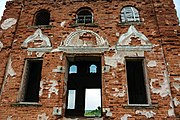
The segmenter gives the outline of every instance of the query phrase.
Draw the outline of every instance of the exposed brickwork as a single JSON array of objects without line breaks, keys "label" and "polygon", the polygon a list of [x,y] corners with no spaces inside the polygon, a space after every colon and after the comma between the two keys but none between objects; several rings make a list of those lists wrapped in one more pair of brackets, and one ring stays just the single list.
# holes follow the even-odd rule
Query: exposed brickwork
[{"label": "exposed brickwork", "polygon": [[[180,119],[180,104],[176,104],[180,99],[180,94],[178,86],[180,82],[180,29],[172,0],[114,0],[110,1],[100,0],[94,1],[72,0],[71,1],[67,0],[59,1],[61,0],[15,0],[13,1],[7,2],[6,9],[2,18],[0,25],[8,18],[13,18],[17,19],[17,23],[8,28],[7,30],[0,28],[0,40],[3,44],[3,48],[0,52],[0,57],[1,61],[0,66],[0,88],[1,92],[0,97],[0,119],[5,120],[9,117],[13,120],[35,120],[41,117],[48,120],[65,119],[65,111],[67,91],[67,68],[68,64],[67,60],[67,56],[77,55],[84,56],[101,56],[102,60],[102,67],[109,65],[110,69],[107,73],[102,71],[102,108],[109,108],[112,115],[108,116],[104,112],[102,118],[106,120],[114,119],[117,120],[121,119],[125,114],[129,114],[128,119],[132,120],[139,119],[148,119],[147,116],[138,114],[138,110],[148,114],[151,110],[154,114],[150,119]],[[61,46],[71,32],[75,32],[77,29],[84,30],[90,30],[96,33],[103,38],[107,40],[109,44],[109,48],[107,51],[100,53],[81,53],[81,54],[74,52],[74,54],[62,51],[48,51],[43,52],[31,51],[26,48],[21,48],[22,43],[38,29],[33,24],[35,12],[42,9],[46,9],[51,13],[50,21],[50,25],[45,27],[41,27],[42,32],[50,39],[52,46],[52,50],[54,50]],[[124,57],[145,57],[145,67],[147,92],[151,106],[141,107],[128,106],[128,96],[125,61]],[[130,25],[121,23],[120,20],[120,10],[125,6],[135,6],[139,11],[141,22],[139,23],[134,23],[135,28],[141,33],[145,35],[152,44],[152,49],[145,51],[141,50],[125,51],[127,50],[117,51],[115,47],[121,35],[127,32]],[[43,58],[42,76],[41,81],[42,85],[40,88],[42,91],[38,105],[18,105],[20,97],[20,90],[22,83],[25,60],[29,58]],[[82,7],[88,7],[92,9],[94,18],[94,25],[79,26],[75,24],[76,12]],[[93,46],[95,43],[96,37],[84,34],[85,35],[79,37],[85,41],[93,41]],[[132,37],[132,41],[128,47],[133,46],[141,46],[140,40],[136,37]],[[53,115],[53,107],[62,107],[62,116],[57,116]],[[57,81],[58,85],[53,86],[58,90],[58,95],[54,92],[49,92],[52,87],[53,81]],[[62,66],[62,72],[53,72],[53,69],[57,69],[57,66]],[[118,59],[117,61],[108,61],[107,58],[111,60]],[[31,42],[28,47],[34,47]],[[12,68],[15,73],[11,72],[13,71],[8,72]],[[171,112],[170,110],[174,111],[175,115]],[[173,102],[172,106],[169,104]]]}]

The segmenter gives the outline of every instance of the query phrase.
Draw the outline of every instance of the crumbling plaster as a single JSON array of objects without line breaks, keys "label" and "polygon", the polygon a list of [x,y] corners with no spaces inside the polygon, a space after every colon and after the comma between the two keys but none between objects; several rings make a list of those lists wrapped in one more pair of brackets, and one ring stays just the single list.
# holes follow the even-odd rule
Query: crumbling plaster
[{"label": "crumbling plaster", "polygon": [[133,117],[129,114],[124,114],[121,118],[120,120],[128,120],[128,117]]},{"label": "crumbling plaster", "polygon": [[150,111],[142,110],[144,111],[136,110],[135,114],[143,115],[147,117],[145,118],[150,118],[155,117],[153,116],[157,114],[156,113],[152,111]]},{"label": "crumbling plaster", "polygon": [[41,29],[37,29],[34,34],[28,37],[28,38],[24,40],[23,45],[22,43],[21,47],[26,48],[27,47],[29,42],[34,42],[35,41],[42,40],[42,41],[39,47],[51,47],[51,43],[49,38],[45,35],[42,33]]},{"label": "crumbling plaster", "polygon": [[131,37],[134,37],[139,38],[137,39],[141,41],[141,45],[151,45],[150,41],[148,39],[145,35],[138,31],[137,30],[133,25],[131,25],[128,30],[128,32],[121,35],[118,41],[117,45],[129,45],[131,42]]}]

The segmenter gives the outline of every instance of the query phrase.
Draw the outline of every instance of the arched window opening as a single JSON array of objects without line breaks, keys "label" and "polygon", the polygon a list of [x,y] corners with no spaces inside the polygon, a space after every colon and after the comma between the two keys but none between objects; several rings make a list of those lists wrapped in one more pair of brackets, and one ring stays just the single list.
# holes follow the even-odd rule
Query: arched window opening
[{"label": "arched window opening", "polygon": [[138,10],[136,8],[128,6],[129,7],[124,7],[121,11],[121,21],[122,23],[131,22],[140,22],[140,19]]},{"label": "arched window opening", "polygon": [[46,10],[41,10],[37,12],[35,16],[35,23],[34,23],[36,26],[41,25],[49,25],[50,21],[50,13]]},{"label": "arched window opening", "polygon": [[69,70],[69,74],[76,73],[77,73],[77,66],[76,65],[72,65]]},{"label": "arched window opening", "polygon": [[93,23],[93,16],[90,10],[86,8],[85,10],[84,8],[80,10],[79,11],[77,14],[76,23],[82,23],[86,24],[89,23]]},{"label": "arched window opening", "polygon": [[90,66],[90,73],[97,73],[97,66],[93,64]]}]

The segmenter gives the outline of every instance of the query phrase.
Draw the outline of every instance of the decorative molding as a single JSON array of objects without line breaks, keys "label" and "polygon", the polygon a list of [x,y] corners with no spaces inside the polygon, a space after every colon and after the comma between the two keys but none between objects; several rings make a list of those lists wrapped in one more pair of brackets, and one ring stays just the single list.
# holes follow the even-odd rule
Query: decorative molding
[{"label": "decorative molding", "polygon": [[[61,51],[69,53],[101,53],[105,51],[108,51],[109,47],[109,45],[108,41],[104,39],[96,33],[90,30],[78,30],[76,31],[69,34],[69,35],[61,46],[58,47],[58,50]],[[85,43],[88,42],[84,40],[82,40],[79,38],[85,34],[90,34],[94,36],[95,36],[96,41],[88,41],[89,42],[95,42],[95,46],[94,44]]]},{"label": "decorative molding", "polygon": [[37,40],[42,40],[44,42],[42,46],[39,48],[42,48],[51,47],[51,43],[49,38],[45,35],[43,35],[41,29],[37,29],[34,34],[30,36],[26,39],[25,40],[21,46],[21,47],[26,48],[28,47],[28,43],[30,42],[39,41]]},{"label": "decorative molding", "polygon": [[79,39],[79,36],[81,36],[86,33],[89,33],[95,36],[96,38],[96,42],[97,46],[108,46],[109,45],[108,41],[99,36],[98,34],[90,30],[77,30],[77,31],[70,33],[70,34],[64,42],[64,46],[78,46],[71,43],[73,43],[73,40],[78,39]]},{"label": "decorative molding", "polygon": [[[131,25],[128,30],[128,32],[121,35],[118,41],[116,46],[117,50],[121,50],[132,51],[136,50],[140,51],[138,50],[147,51],[151,51],[153,46],[152,44],[145,35],[138,31],[136,29],[133,25]],[[141,44],[142,45],[137,45],[135,46],[128,44],[131,43],[132,39],[130,38],[133,37],[137,38],[137,40],[140,40]]]},{"label": "decorative molding", "polygon": [[137,37],[139,41],[140,40],[141,40],[141,44],[144,45],[152,45],[146,36],[140,32],[136,30],[136,29],[132,24],[129,28],[127,33],[121,35],[118,41],[117,45],[129,45],[129,44],[131,41],[131,37]]}]

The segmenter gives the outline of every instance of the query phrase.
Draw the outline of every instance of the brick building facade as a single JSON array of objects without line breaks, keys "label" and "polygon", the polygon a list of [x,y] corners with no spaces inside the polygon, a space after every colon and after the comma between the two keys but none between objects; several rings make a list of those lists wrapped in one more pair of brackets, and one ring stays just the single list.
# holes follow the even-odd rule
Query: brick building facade
[{"label": "brick building facade", "polygon": [[[15,0],[7,2],[5,11],[0,24],[0,56],[1,60],[0,65],[0,120],[38,120],[73,119],[77,120],[86,119],[124,120],[147,119],[155,119],[159,120],[172,119],[180,119],[180,28],[172,0],[70,0]],[[96,105],[97,109],[88,108]],[[91,102],[96,100],[96,103]]]}]

